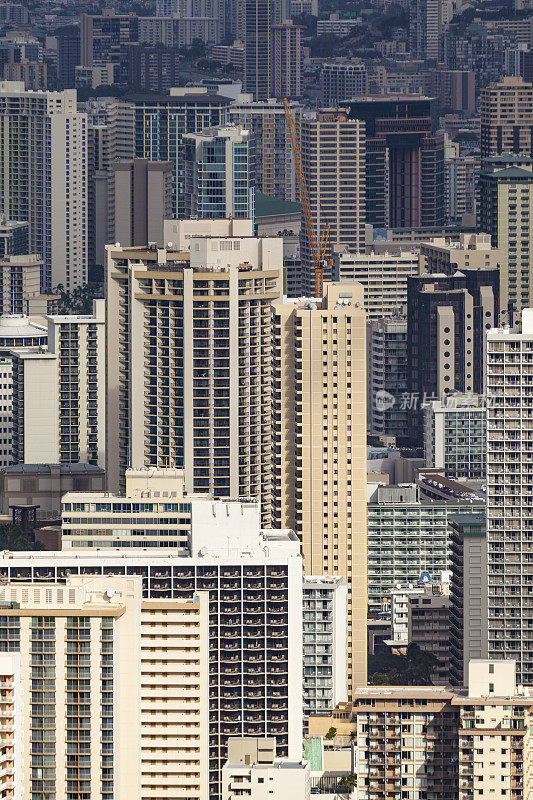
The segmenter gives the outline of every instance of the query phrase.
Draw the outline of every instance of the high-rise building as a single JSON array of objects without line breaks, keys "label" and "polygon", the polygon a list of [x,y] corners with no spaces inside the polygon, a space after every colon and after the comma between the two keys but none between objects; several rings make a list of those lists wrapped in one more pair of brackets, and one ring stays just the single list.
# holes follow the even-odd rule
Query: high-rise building
[{"label": "high-rise building", "polygon": [[0,314],[26,314],[28,308],[40,295],[40,279],[42,267],[42,260],[38,255],[7,255],[0,258]]},{"label": "high-rise building", "polygon": [[483,89],[480,96],[481,110],[481,157],[485,158],[508,153],[512,153],[533,156],[533,140],[532,136],[533,118],[533,85],[518,77],[504,77],[500,82],[490,84]]},{"label": "high-rise building", "polygon": [[468,673],[468,664],[471,659],[486,658],[488,641],[487,630],[487,561],[486,520],[484,512],[461,514],[454,514],[448,517],[451,549],[450,560],[451,579],[450,584],[450,681],[451,685],[464,686]]},{"label": "high-rise building", "polygon": [[132,106],[114,99],[104,98],[93,98],[84,105],[88,118],[87,223],[89,264],[103,265],[105,261],[105,245],[116,240],[110,237],[110,222],[114,219],[113,196],[110,190],[112,184],[111,165],[117,161],[126,161],[134,158],[134,116]]},{"label": "high-rise building", "polygon": [[[408,279],[408,314],[407,358],[409,392],[413,394],[419,411],[424,403],[454,392],[483,394],[485,372],[485,333],[499,321],[499,270],[495,268],[483,269],[467,269],[449,276],[442,273],[428,274]],[[423,434],[422,421],[414,412],[411,416],[414,435],[420,440]]]},{"label": "high-rise building", "polygon": [[533,277],[530,258],[530,247],[533,243],[533,158],[526,156],[514,156],[508,154],[487,159],[484,164],[486,169],[480,173],[479,188],[480,198],[479,225],[480,229],[490,234],[494,245],[507,256],[501,263],[502,309],[503,311],[507,299],[510,316],[508,321],[512,322],[512,312],[533,305]]},{"label": "high-rise building", "polygon": [[[118,577],[88,575],[36,583],[9,584],[0,590],[4,600],[0,645],[19,666],[18,674],[5,689],[12,700],[17,688],[24,704],[23,715],[18,708],[17,722],[24,745],[23,756],[33,767],[17,770],[16,779],[22,795],[43,800],[53,794],[65,797],[83,794],[102,800],[127,792],[127,796],[139,800],[156,797],[162,782],[168,792],[181,792],[185,786],[188,799],[201,800],[207,796],[209,780],[208,722],[209,686],[209,598],[207,592],[194,593],[189,600],[143,599],[142,578],[122,575]],[[3,717],[14,703],[4,700]]]},{"label": "high-rise building", "polygon": [[0,464],[3,468],[13,463],[12,442],[12,408],[13,404],[12,385],[12,360],[10,356],[10,351],[12,347],[31,349],[35,347],[46,348],[48,343],[48,334],[47,329],[30,321],[27,317],[20,315],[3,315],[0,319]]},{"label": "high-rise building", "polygon": [[0,215],[0,257],[2,258],[6,256],[27,254],[29,249],[29,227],[28,222],[22,222],[7,219],[4,215]]},{"label": "high-rise building", "polygon": [[138,36],[139,43],[155,47],[159,46],[179,49],[190,48],[198,40],[206,44],[216,44],[224,40],[226,27],[225,10],[225,2],[217,0],[192,0],[192,2],[182,3],[182,11],[178,17],[151,17],[143,16],[139,17]]},{"label": "high-rise building", "polygon": [[10,23],[14,25],[27,25],[29,21],[29,13],[28,8],[21,3],[17,3],[5,2],[0,9],[0,22],[5,23]]},{"label": "high-rise building", "polygon": [[446,477],[461,479],[484,480],[486,476],[486,405],[482,398],[473,394],[450,394],[439,400],[431,400],[424,410],[424,454],[426,466],[444,469]]},{"label": "high-rise building", "polygon": [[455,154],[445,158],[446,202],[446,216],[449,221],[459,224],[468,224],[469,220],[474,220],[477,212],[477,196],[480,167],[480,157],[476,154]]},{"label": "high-rise building", "polygon": [[[178,47],[158,44],[152,46],[148,45],[135,44],[128,47],[128,84],[136,91],[159,93],[169,91],[170,87],[178,85],[180,79],[180,71],[183,57],[180,52]],[[213,60],[217,60],[213,55]]]},{"label": "high-rise building", "polygon": [[248,130],[235,126],[205,129],[200,133],[183,135],[185,167],[184,180],[185,218],[215,219],[254,218],[255,157],[254,142]]},{"label": "high-rise building", "polygon": [[[111,426],[106,448],[107,474],[110,489],[116,491],[122,484],[127,466],[182,466],[185,471],[185,485],[188,492],[209,492],[217,496],[241,496],[261,498],[264,524],[269,524],[271,509],[272,421],[271,417],[272,335],[272,302],[281,295],[283,245],[280,239],[208,235],[190,239],[190,254],[167,249],[108,248],[107,289],[108,309],[113,309],[107,320],[107,415]],[[125,365],[136,363],[136,369],[124,369]]]},{"label": "high-rise building", "polygon": [[449,544],[448,517],[453,514],[468,513],[483,509],[483,501],[481,497],[474,503],[453,499],[447,501],[429,500],[424,498],[416,484],[385,485],[369,484],[367,515],[368,561],[368,605],[370,611],[380,613],[383,600],[389,598],[393,589],[398,586],[405,587],[417,585],[420,574],[427,573],[436,580],[442,571],[449,569]]},{"label": "high-rise building", "polygon": [[270,30],[271,42],[271,96],[281,99],[286,98],[299,98],[303,93],[304,87],[303,72],[302,33],[305,28],[293,24],[291,20],[286,20],[277,25],[273,25]]},{"label": "high-rise building", "polygon": [[244,59],[244,78],[243,85],[244,91],[251,94],[253,99],[257,101],[264,101],[268,99],[270,94],[270,83],[273,75],[272,64],[272,53],[270,43],[270,30],[275,21],[275,0],[242,0],[244,43],[245,48]]},{"label": "high-rise building", "polygon": [[367,253],[338,246],[333,253],[333,277],[335,281],[344,283],[356,281],[362,284],[364,291],[364,306],[369,320],[379,320],[385,317],[392,317],[405,313],[407,305],[407,277],[419,275],[419,249],[405,250],[398,252],[375,252]]},{"label": "high-rise building", "polygon": [[13,416],[12,455],[14,463],[70,463],[83,462],[103,466],[105,437],[105,363],[104,352],[105,300],[95,300],[92,315],[60,315],[48,317],[48,347],[15,348],[9,352],[12,363],[12,412]]},{"label": "high-rise building", "polygon": [[87,116],[77,110],[76,90],[66,90],[62,92],[27,92],[23,85],[15,82],[2,82],[0,86],[0,148],[2,167],[0,171],[0,211],[12,219],[29,221],[29,252],[40,254],[44,260],[40,286],[46,290],[61,283],[68,291],[87,282],[87,242],[86,227],[87,205]]},{"label": "high-rise building", "polygon": [[303,690],[304,704],[303,708],[304,720],[311,714],[332,710],[338,703],[347,698],[347,655],[346,640],[347,618],[347,585],[340,577],[320,576],[305,576],[303,588]]},{"label": "high-rise building", "polygon": [[385,97],[381,95],[372,95],[346,102],[349,119],[364,122],[366,134],[366,221],[379,228],[396,227],[413,227],[443,225],[445,218],[444,178],[444,138],[442,133],[435,132],[434,101],[421,95],[392,94]]},{"label": "high-rise building", "polygon": [[442,60],[443,51],[442,46],[443,42],[442,37],[450,17],[449,0],[410,0],[409,10],[410,26],[410,48],[411,58],[421,60]]},{"label": "high-rise building", "polygon": [[147,246],[150,242],[160,246],[164,246],[164,220],[170,217],[172,208],[171,175],[173,166],[172,162],[154,162],[143,159],[134,159],[130,161],[116,161],[111,166],[108,187],[107,222],[108,226],[105,244],[117,241],[123,246]]},{"label": "high-rise building", "polygon": [[[299,197],[289,135],[286,129],[285,109],[282,103],[272,98],[263,102],[254,102],[242,96],[228,107],[228,120],[250,131],[255,140],[256,174],[255,187],[264,194],[289,201],[296,201]],[[302,107],[291,100],[291,112],[298,126],[301,117]]]},{"label": "high-rise building", "polygon": [[407,319],[400,317],[389,319],[385,318],[367,323],[367,344],[368,360],[367,364],[368,386],[367,412],[369,432],[375,435],[393,436],[400,440],[410,435],[409,409],[402,407],[402,401],[407,392]]},{"label": "high-rise building", "polygon": [[[119,754],[126,754],[128,779],[136,778],[131,796],[149,800],[169,793],[203,799],[208,795],[198,782],[203,771],[203,721],[208,717],[209,797],[218,800],[221,795],[221,771],[226,759],[229,736],[275,737],[279,755],[295,759],[301,758],[302,712],[302,561],[297,536],[287,531],[261,531],[257,504],[253,524],[242,524],[241,503],[228,502],[217,515],[207,506],[204,524],[198,527],[187,557],[134,550],[108,550],[104,556],[89,550],[73,552],[16,553],[10,562],[0,554],[0,573],[9,587],[0,587],[4,602],[36,603],[35,616],[25,616],[17,607],[8,611],[14,630],[0,628],[3,637],[32,650],[29,629],[56,628],[50,639],[56,643],[55,654],[46,666],[56,666],[56,696],[50,696],[51,714],[43,714],[39,703],[35,717],[66,717],[66,652],[58,643],[87,637],[67,634],[67,629],[90,627],[89,702],[94,708],[90,724],[91,768],[100,779],[101,715],[101,691],[113,691],[100,683],[102,642],[111,638],[118,654],[108,674],[117,697],[113,709],[115,739],[107,754],[117,758],[116,781],[120,773]],[[132,624],[128,610],[120,617],[122,583],[136,587],[136,576],[142,576],[142,606],[133,616],[134,633],[126,637],[119,636],[120,625]],[[203,643],[203,619],[180,614],[180,604],[192,605],[196,593],[209,592],[208,650]],[[91,601],[100,610],[92,616],[84,610],[72,581],[96,581],[105,590]],[[112,616],[114,633],[99,637],[101,617],[109,629]],[[55,778],[62,781],[67,766],[58,757]],[[209,675],[209,702],[204,698],[204,669]],[[135,658],[140,644],[143,661],[141,675]],[[79,716],[86,716],[85,706],[82,714],[74,714],[72,727],[77,731]],[[75,621],[69,626],[65,608],[71,608]],[[141,749],[142,764],[138,767],[133,755]],[[64,616],[50,614],[61,603]],[[139,716],[142,744],[133,735],[139,728]],[[118,723],[123,702],[128,710]],[[34,634],[42,658],[42,640]],[[55,625],[43,620],[55,615]],[[116,783],[116,789],[122,798],[124,790]],[[200,602],[200,618],[205,614]]]},{"label": "high-rise building", "polygon": [[[365,241],[365,124],[357,119],[348,119],[346,111],[319,111],[312,117],[302,117],[300,124],[300,142],[303,172],[308,192],[312,218],[316,227],[316,238],[319,243],[323,229],[329,224],[328,254],[332,253],[335,245],[343,245],[357,252],[364,249]],[[312,295],[315,289],[314,262],[305,226],[303,226],[301,236],[301,255],[304,286],[307,295]]]},{"label": "high-rise building", "polygon": [[208,128],[225,124],[229,99],[220,95],[211,94],[198,88],[172,89],[170,95],[134,95],[126,101],[134,108],[135,157],[155,161],[171,161],[173,165],[172,186],[172,217],[185,218],[184,173],[184,148],[182,138],[184,133],[196,133]]},{"label": "high-rise building", "polygon": [[75,88],[75,67],[81,64],[81,48],[80,33],[79,29],[74,28],[70,27],[60,29],[55,35],[57,39],[57,78],[59,89]]},{"label": "high-rise building", "polygon": [[348,584],[348,624],[347,631],[349,691],[366,682],[366,325],[360,285],[326,283],[322,301],[277,301],[274,305],[275,350],[273,411],[274,415],[274,518],[276,527],[293,529],[301,539],[306,573],[313,575],[341,575]]},{"label": "high-rise building", "polygon": [[111,9],[104,9],[103,14],[92,14],[82,13],[80,34],[81,42],[80,56],[81,56],[80,64],[86,67],[103,66],[110,64],[122,65],[123,73],[125,66],[125,55],[128,45],[139,40],[139,17],[134,14],[117,14]]},{"label": "high-rise building", "polygon": [[533,399],[530,395],[529,381],[533,373],[533,322],[530,308],[522,311],[522,329],[494,329],[487,332],[487,538],[488,564],[488,658],[516,659],[519,682],[526,685],[533,683],[533,646],[528,631],[533,625],[528,598],[533,595],[533,570],[532,561],[533,523],[530,510],[533,476],[528,454],[533,447],[533,432],[530,428],[533,411]]},{"label": "high-rise building", "polygon": [[335,105],[344,100],[349,100],[357,96],[367,94],[367,75],[365,63],[355,63],[351,60],[336,60],[324,63],[321,70],[321,79],[322,101],[328,106]]},{"label": "high-rise building", "polygon": [[22,694],[20,660],[17,654],[4,652],[0,656],[0,706],[2,717],[2,728],[0,732],[0,795],[5,798],[16,798],[18,793],[16,789],[20,788],[20,779],[26,766],[23,757],[22,717],[29,710],[24,704],[24,699]]}]

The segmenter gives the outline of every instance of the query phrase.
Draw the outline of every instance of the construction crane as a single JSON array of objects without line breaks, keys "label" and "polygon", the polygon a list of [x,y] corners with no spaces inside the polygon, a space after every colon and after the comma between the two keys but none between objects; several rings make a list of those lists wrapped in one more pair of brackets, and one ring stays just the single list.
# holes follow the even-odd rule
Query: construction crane
[{"label": "construction crane", "polygon": [[314,267],[315,283],[315,297],[321,299],[323,295],[323,278],[325,262],[325,256],[329,235],[330,226],[328,222],[323,228],[319,244],[317,237],[311,210],[305,178],[303,171],[300,147],[295,123],[290,108],[289,102],[286,97],[283,102],[284,104],[287,127],[289,133],[299,189],[305,227]]}]

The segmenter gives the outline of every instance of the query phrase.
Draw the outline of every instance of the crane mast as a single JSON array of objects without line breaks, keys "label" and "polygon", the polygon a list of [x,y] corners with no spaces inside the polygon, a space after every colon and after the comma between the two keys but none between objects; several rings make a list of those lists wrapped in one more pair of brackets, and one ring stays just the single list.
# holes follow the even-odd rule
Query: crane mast
[{"label": "crane mast", "polygon": [[323,295],[323,284],[324,262],[330,228],[329,223],[324,226],[319,243],[317,237],[309,200],[309,196],[303,171],[300,147],[294,119],[291,112],[288,100],[284,98],[284,104],[287,127],[289,134],[296,172],[306,232],[314,268],[315,286],[315,297],[321,299]]}]

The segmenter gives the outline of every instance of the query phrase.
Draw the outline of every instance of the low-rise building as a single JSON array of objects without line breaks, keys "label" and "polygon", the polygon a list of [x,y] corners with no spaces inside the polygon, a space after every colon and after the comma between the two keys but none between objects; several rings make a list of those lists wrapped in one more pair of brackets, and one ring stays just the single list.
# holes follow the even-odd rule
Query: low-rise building
[{"label": "low-rise building", "polygon": [[239,800],[243,797],[253,800],[269,800],[273,797],[277,798],[292,797],[302,800],[310,800],[310,766],[307,760],[292,761],[286,758],[276,758],[276,739],[242,738],[233,738],[228,741],[228,759],[222,770],[222,800]]},{"label": "low-rise building", "polygon": [[516,684],[516,666],[514,661],[471,660],[469,666],[467,687],[454,689],[432,686],[370,686],[357,689],[352,702],[340,704],[330,716],[312,716],[309,721],[309,736],[324,735],[333,729],[334,741],[354,743],[358,800],[389,800],[406,795],[413,800],[469,800],[475,797],[513,798],[530,799],[533,776],[532,741],[533,691]]},{"label": "low-rise building", "polygon": [[0,468],[0,513],[9,514],[10,507],[18,505],[28,505],[37,506],[37,520],[59,519],[61,512],[61,498],[68,492],[103,492],[105,488],[105,472],[101,467],[84,463],[75,464],[16,464]]}]

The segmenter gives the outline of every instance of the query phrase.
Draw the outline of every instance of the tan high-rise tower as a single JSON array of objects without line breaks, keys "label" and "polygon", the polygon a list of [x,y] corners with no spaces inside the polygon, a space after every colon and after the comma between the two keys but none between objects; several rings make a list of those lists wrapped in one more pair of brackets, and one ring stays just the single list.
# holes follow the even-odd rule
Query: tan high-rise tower
[{"label": "tan high-rise tower", "polygon": [[505,77],[498,83],[490,84],[481,91],[481,152],[482,158],[509,153],[532,155],[533,135],[533,85],[518,77]]},{"label": "tan high-rise tower", "polygon": [[270,523],[272,438],[271,429],[272,314],[271,304],[281,293],[282,240],[241,236],[207,236],[190,238],[190,254],[162,248],[153,249],[108,247],[107,300],[107,412],[112,425],[107,441],[106,456],[108,489],[116,491],[122,486],[126,467],[173,466],[184,468],[186,490],[222,496],[261,498],[264,526]]},{"label": "tan high-rise tower", "polygon": [[274,333],[276,341],[274,372],[274,518],[276,526],[293,528],[302,539],[305,571],[311,575],[341,574],[348,582],[348,691],[366,683],[366,621],[367,615],[366,574],[366,319],[363,304],[363,291],[360,284],[326,283],[322,302],[318,307],[313,301],[274,302]]},{"label": "tan high-rise tower", "polygon": [[[329,252],[333,252],[333,246],[337,244],[348,246],[356,252],[363,250],[365,243],[365,123],[355,119],[347,119],[347,111],[328,110],[317,112],[314,118],[302,118],[300,125],[300,137],[303,172],[306,180],[310,204],[318,241],[325,226],[329,224]],[[301,253],[304,284],[307,292],[314,292],[313,259],[304,227],[301,242]]]}]

